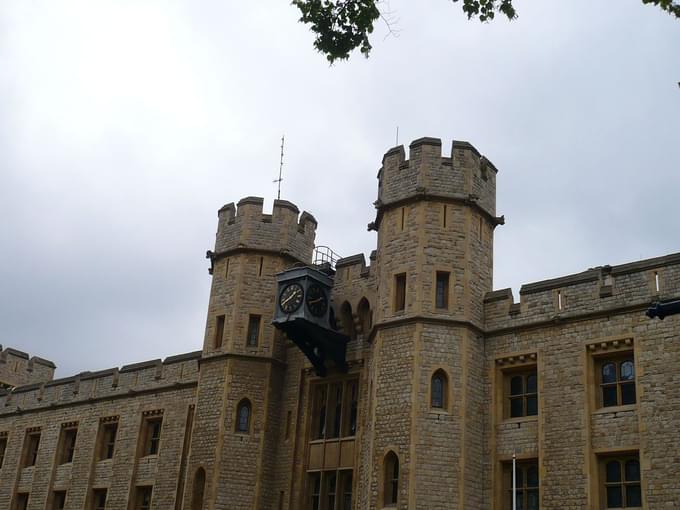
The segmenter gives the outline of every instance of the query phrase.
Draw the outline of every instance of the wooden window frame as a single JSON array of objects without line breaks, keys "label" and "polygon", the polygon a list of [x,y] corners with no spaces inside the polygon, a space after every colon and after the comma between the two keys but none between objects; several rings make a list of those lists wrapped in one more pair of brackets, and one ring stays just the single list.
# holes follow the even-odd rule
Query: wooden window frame
[{"label": "wooden window frame", "polygon": [[163,432],[163,410],[155,410],[153,411],[147,411],[143,413],[140,440],[140,457],[143,457],[159,455]]},{"label": "wooden window frame", "polygon": [[[349,500],[349,508],[353,508],[354,502],[354,482],[353,469],[332,469],[316,471],[311,471],[307,473],[306,503],[304,507],[307,510],[345,510],[347,497]],[[331,488],[331,480],[335,480],[335,484]]]},{"label": "wooden window frame", "polygon": [[[600,508],[607,510],[632,509],[639,510],[645,508],[642,481],[642,471],[638,451],[630,452],[608,453],[598,455],[598,477],[599,500]],[[607,487],[621,487],[621,494],[623,506],[611,507],[607,506]],[[611,462],[619,462],[621,480],[618,482],[607,482],[606,475],[606,467]],[[627,506],[627,501],[628,497],[626,487],[638,486],[640,491],[640,506]],[[625,470],[626,463],[634,459],[638,464],[638,468],[640,476],[638,480],[627,480]]]},{"label": "wooden window frame", "polygon": [[39,452],[41,439],[41,429],[30,429],[26,431],[21,460],[21,468],[24,469],[30,467],[35,466]]},{"label": "wooden window frame", "polygon": [[[91,510],[105,510],[108,497],[108,488],[94,488],[92,491],[92,499]],[[102,494],[104,501],[102,506],[101,502],[101,498]]]},{"label": "wooden window frame", "polygon": [[66,423],[62,425],[57,453],[58,457],[58,465],[68,464],[73,462],[76,446],[78,434],[78,425],[76,424]]},{"label": "wooden window frame", "polygon": [[[507,420],[526,419],[535,419],[539,413],[539,394],[537,364],[531,364],[502,371],[503,387],[503,419]],[[516,377],[522,377],[522,393],[512,394],[511,381]],[[522,399],[522,413],[518,416],[512,416],[512,401]],[[536,392],[528,392],[528,379],[531,375],[536,377]],[[529,406],[528,403],[532,397],[536,400],[536,414],[529,414],[528,410]]]},{"label": "wooden window frame", "polygon": [[[97,460],[102,461],[112,459],[115,453],[119,422],[118,417],[102,418],[101,420],[98,434],[97,447]],[[110,433],[112,429],[114,433]]]},{"label": "wooden window frame", "polygon": [[[517,493],[518,507],[529,510],[528,504],[530,493],[535,491],[538,497],[538,508],[540,508],[540,471],[538,459],[535,458],[531,459],[522,459],[516,461],[517,472],[521,473],[517,485]],[[504,510],[512,510],[512,461],[503,461],[502,474],[503,479],[502,488],[502,504],[499,506]],[[529,484],[528,470],[535,467],[537,476],[537,485]]]},{"label": "wooden window frame", "polygon": [[[358,425],[359,380],[356,376],[343,379],[328,381],[321,381],[313,384],[311,390],[312,399],[311,414],[311,427],[309,441],[318,441],[347,439],[356,437]],[[333,432],[329,434],[328,422],[332,419],[337,422],[337,435]],[[330,390],[340,388],[340,395],[338,403],[337,390],[335,396],[330,394]],[[335,409],[331,409],[331,404],[335,404]]]},{"label": "wooden window frame", "polygon": [[[135,501],[134,510],[150,510],[152,506],[153,502],[153,486],[135,486]],[[148,493],[148,504],[145,499]]]},{"label": "wooden window frame", "polygon": [[[595,403],[597,409],[601,410],[614,409],[618,407],[629,406],[636,406],[638,401],[637,380],[637,368],[635,362],[634,350],[624,350],[600,354],[595,357],[593,361],[596,391]],[[616,381],[609,383],[603,383],[603,367],[610,363],[614,364],[616,375]],[[621,379],[621,365],[628,361],[632,362],[634,371],[632,379],[625,380]],[[604,389],[616,387],[616,404],[610,405],[605,405],[604,393]],[[625,404],[623,402],[622,386],[632,386],[633,390],[634,402]]]}]

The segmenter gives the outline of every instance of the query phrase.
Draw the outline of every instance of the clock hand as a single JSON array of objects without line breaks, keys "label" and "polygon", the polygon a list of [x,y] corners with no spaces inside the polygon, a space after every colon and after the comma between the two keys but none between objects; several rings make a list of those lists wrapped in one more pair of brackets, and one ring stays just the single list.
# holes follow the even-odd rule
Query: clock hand
[{"label": "clock hand", "polygon": [[283,306],[289,301],[295,297],[295,294],[293,294],[288,297],[281,302],[281,306]]},{"label": "clock hand", "polygon": [[318,302],[323,301],[323,298],[319,297],[321,298],[318,298],[314,300],[308,301],[308,304],[314,304]]}]

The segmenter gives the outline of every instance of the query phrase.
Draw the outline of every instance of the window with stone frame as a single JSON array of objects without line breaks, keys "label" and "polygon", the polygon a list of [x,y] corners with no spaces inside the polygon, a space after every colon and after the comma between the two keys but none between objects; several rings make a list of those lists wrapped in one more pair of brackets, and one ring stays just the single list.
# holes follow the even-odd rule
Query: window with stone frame
[{"label": "window with stone frame", "polygon": [[636,378],[633,351],[625,351],[597,357],[595,361],[596,378],[598,387],[597,403],[600,408],[628,405],[632,405],[636,403]]},{"label": "window with stone frame", "polygon": [[76,445],[78,429],[77,423],[64,423],[61,430],[60,439],[58,445],[58,464],[64,464],[71,463],[73,460]]},{"label": "window with stone frame", "polygon": [[248,347],[257,347],[259,341],[261,320],[261,316],[250,314],[249,318],[247,334],[246,343]]},{"label": "window with stone frame", "polygon": [[400,472],[398,456],[393,451],[389,451],[384,459],[383,478],[383,506],[386,507],[396,506],[398,504],[399,494],[399,482]]},{"label": "window with stone frame", "polygon": [[394,305],[393,307],[395,312],[405,311],[406,297],[406,273],[401,273],[394,276]]},{"label": "window with stone frame", "polygon": [[14,499],[13,510],[27,510],[29,502],[29,493],[17,493]]},{"label": "window with stone frame", "polygon": [[309,473],[308,483],[309,485],[308,510],[352,510],[353,506],[353,472],[350,468],[340,470],[328,470]]},{"label": "window with stone frame", "polygon": [[135,503],[134,510],[150,510],[152,501],[153,490],[153,486],[137,486],[135,494]]},{"label": "window with stone frame", "polygon": [[436,273],[435,298],[435,307],[440,310],[449,310],[449,286],[450,272],[438,271]]},{"label": "window with stone frame", "polygon": [[252,407],[250,402],[246,397],[239,402],[237,406],[236,417],[235,431],[239,433],[249,433],[251,424]]},{"label": "window with stone frame", "polygon": [[49,508],[52,510],[64,510],[66,501],[66,491],[53,491],[51,499],[51,504]]},{"label": "window with stone frame", "polygon": [[446,372],[439,368],[432,376],[430,390],[430,405],[432,409],[439,410],[446,410],[448,406],[448,378]]},{"label": "window with stone frame", "polygon": [[118,416],[113,417],[108,417],[100,419],[100,424],[97,442],[97,460],[101,461],[103,460],[112,459],[114,454],[118,428]]},{"label": "window with stone frame", "polygon": [[105,510],[106,508],[107,492],[107,488],[100,488],[96,489],[93,489],[92,498],[92,503],[91,510]]},{"label": "window with stone frame", "polygon": [[[539,487],[540,487],[538,463],[536,459],[520,460],[516,462],[516,470],[515,481],[517,510],[539,510]],[[512,462],[503,462],[503,503],[502,508],[505,510],[512,510],[513,493],[512,478]]]},{"label": "window with stone frame", "polygon": [[610,456],[605,455],[598,458],[601,495],[601,508],[608,509],[619,509],[626,508],[642,509],[641,474],[638,453]]},{"label": "window with stone frame", "polygon": [[163,420],[163,410],[155,410],[153,411],[147,411],[143,413],[142,430],[140,435],[141,445],[141,456],[157,455],[159,452]]},{"label": "window with stone frame", "polygon": [[358,400],[358,379],[315,384],[313,388],[312,423],[311,440],[332,439],[355,436],[357,428]]},{"label": "window with stone frame", "polygon": [[536,366],[532,366],[515,369],[507,370],[503,372],[504,414],[504,418],[517,418],[535,416],[538,414],[538,382]]},{"label": "window with stone frame", "polygon": [[29,429],[26,434],[23,447],[21,464],[22,468],[30,467],[36,464],[39,448],[41,435],[40,428],[35,429]]},{"label": "window with stone frame", "polygon": [[7,447],[8,438],[6,432],[0,432],[0,469],[2,469],[4,463],[4,459]]}]

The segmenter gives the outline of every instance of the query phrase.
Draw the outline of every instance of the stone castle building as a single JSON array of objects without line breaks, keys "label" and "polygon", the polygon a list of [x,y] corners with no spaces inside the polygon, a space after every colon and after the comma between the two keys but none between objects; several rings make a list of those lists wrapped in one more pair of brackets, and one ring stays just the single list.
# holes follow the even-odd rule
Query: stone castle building
[{"label": "stone castle building", "polygon": [[509,289],[492,290],[493,233],[503,221],[495,209],[496,168],[469,143],[453,141],[450,154],[443,157],[440,139],[424,138],[411,143],[408,160],[402,146],[387,151],[379,171],[376,216],[369,227],[377,232],[377,248],[368,262],[362,254],[314,265],[316,219],[287,201],[275,200],[272,214],[263,213],[263,199],[250,197],[220,208],[215,248],[210,253],[212,281],[203,348],[196,352],[53,380],[54,364],[8,347],[0,353],[0,510],[88,509],[145,510],[252,509],[291,510],[410,509],[504,510],[511,508],[511,459],[516,453],[518,509],[680,508],[680,315],[654,320],[644,314],[651,303],[680,298],[680,254],[615,266],[602,266],[564,277],[523,285],[516,303]]}]

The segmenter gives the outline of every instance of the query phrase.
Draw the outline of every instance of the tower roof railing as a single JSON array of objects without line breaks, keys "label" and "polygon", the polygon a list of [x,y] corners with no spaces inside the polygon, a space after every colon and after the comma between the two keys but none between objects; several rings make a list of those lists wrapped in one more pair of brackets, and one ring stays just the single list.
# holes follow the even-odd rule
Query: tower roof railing
[{"label": "tower roof railing", "polygon": [[336,262],[342,257],[340,255],[333,251],[330,247],[326,246],[316,246],[314,250],[313,257],[313,265],[321,265],[328,264],[334,270]]}]

